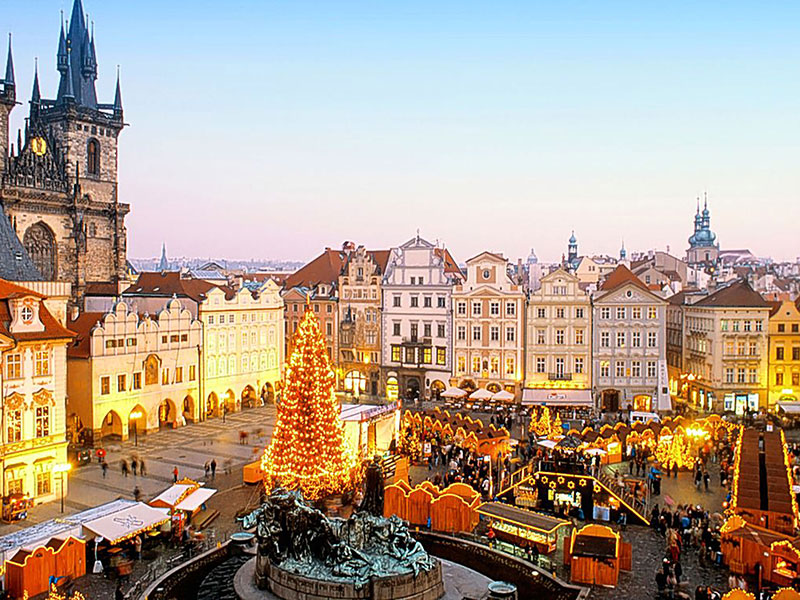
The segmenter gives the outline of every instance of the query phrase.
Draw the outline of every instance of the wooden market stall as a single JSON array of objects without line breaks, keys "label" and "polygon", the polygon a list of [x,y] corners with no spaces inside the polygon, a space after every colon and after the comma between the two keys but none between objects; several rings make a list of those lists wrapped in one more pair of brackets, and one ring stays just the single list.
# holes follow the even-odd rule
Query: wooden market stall
[{"label": "wooden market stall", "polygon": [[434,531],[457,532],[468,532],[473,530],[478,522],[477,508],[480,504],[480,495],[471,487],[462,483],[455,483],[442,490],[427,480],[412,489],[404,481],[386,487],[384,493],[384,517],[395,515],[414,526],[429,527]]},{"label": "wooden market stall", "polygon": [[632,558],[631,545],[621,541],[619,535],[610,528],[602,525],[589,524],[578,530],[573,530],[569,543],[564,546],[564,556],[565,564],[570,564],[570,578],[571,582],[595,585],[616,586],[620,570],[630,570]]},{"label": "wooden market stall", "polygon": [[490,526],[494,531],[497,537],[517,546],[526,547],[533,545],[538,549],[539,553],[548,554],[555,551],[558,539],[558,530],[562,527],[571,525],[568,521],[498,502],[488,502],[479,506],[477,512],[490,520]]},{"label": "wooden market stall", "polygon": [[50,576],[74,578],[83,576],[86,572],[86,556],[84,540],[70,536],[65,539],[53,538],[44,545],[29,549],[21,549],[10,559],[5,561],[5,587],[12,597],[21,598],[26,594],[31,597],[49,590]]},{"label": "wooden market stall", "polygon": [[438,408],[428,411],[406,411],[403,416],[403,425],[412,427],[421,438],[423,434],[439,434],[443,440],[449,440],[457,441],[465,447],[474,449],[479,456],[489,455],[495,460],[499,454],[508,452],[510,436],[508,431],[503,427],[497,427],[493,424],[485,425],[481,419],[458,413],[451,414],[449,411]]}]

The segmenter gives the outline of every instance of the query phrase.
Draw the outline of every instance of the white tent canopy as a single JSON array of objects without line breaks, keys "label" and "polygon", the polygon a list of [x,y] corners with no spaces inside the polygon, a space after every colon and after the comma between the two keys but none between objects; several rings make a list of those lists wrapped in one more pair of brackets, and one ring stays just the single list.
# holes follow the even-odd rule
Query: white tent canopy
[{"label": "white tent canopy", "polygon": [[506,390],[502,390],[495,393],[492,397],[492,399],[498,401],[510,401],[514,399],[514,395]]},{"label": "white tent canopy", "polygon": [[123,510],[86,523],[82,526],[87,530],[108,540],[112,545],[124,539],[143,532],[163,523],[169,519],[162,511],[142,503],[138,503]]},{"label": "white tent canopy", "polygon": [[162,492],[150,501],[151,504],[158,502],[161,502],[173,508],[185,493],[197,485],[185,484],[178,484],[176,483]]},{"label": "white tent canopy", "polygon": [[555,448],[557,444],[557,440],[543,439],[543,440],[536,441],[537,445],[547,448],[551,449]]},{"label": "white tent canopy", "polygon": [[481,400],[487,400],[492,398],[493,394],[489,391],[483,388],[480,388],[470,394],[470,399]]},{"label": "white tent canopy", "polygon": [[217,489],[205,488],[199,488],[191,493],[178,504],[174,507],[178,510],[182,510],[192,512],[198,508],[208,500],[212,496],[216,493]]},{"label": "white tent canopy", "polygon": [[449,398],[462,398],[466,396],[467,392],[457,387],[451,386],[444,391],[440,395],[440,397]]}]

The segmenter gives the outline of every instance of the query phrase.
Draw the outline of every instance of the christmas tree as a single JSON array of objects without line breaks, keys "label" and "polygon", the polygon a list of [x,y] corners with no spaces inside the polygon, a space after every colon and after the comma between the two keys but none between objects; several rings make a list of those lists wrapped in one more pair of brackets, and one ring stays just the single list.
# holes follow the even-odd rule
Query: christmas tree
[{"label": "christmas tree", "polygon": [[532,419],[528,430],[538,436],[549,436],[551,430],[550,409],[545,405],[540,414],[538,420]]},{"label": "christmas tree", "polygon": [[277,419],[271,441],[264,454],[261,463],[267,489],[280,485],[289,489],[301,491],[306,499],[315,500],[352,490],[359,482],[361,470],[353,452],[345,440],[343,424],[340,419],[340,407],[334,396],[335,375],[331,367],[325,339],[321,332],[318,320],[308,304],[293,339],[293,351],[286,368],[282,398],[277,411]]}]

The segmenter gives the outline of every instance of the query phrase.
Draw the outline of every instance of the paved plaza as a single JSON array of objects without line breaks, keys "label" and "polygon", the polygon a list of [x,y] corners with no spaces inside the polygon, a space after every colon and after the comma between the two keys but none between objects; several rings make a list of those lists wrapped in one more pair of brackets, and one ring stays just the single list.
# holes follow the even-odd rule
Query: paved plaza
[{"label": "paved plaza", "polygon": [[[242,488],[242,466],[257,459],[266,445],[275,422],[276,406],[269,405],[226,415],[225,423],[219,418],[186,426],[175,430],[165,430],[139,436],[138,447],[133,439],[123,442],[113,442],[105,445],[109,467],[105,479],[96,458],[92,463],[73,470],[69,477],[69,490],[65,500],[65,514],[74,513],[121,497],[133,499],[135,486],[139,487],[144,500],[150,499],[171,485],[173,468],[178,467],[180,478],[185,477],[205,482],[204,464],[216,458],[217,472],[215,481],[208,480],[208,485],[219,490],[209,503],[209,507],[221,510],[220,525],[230,522],[235,511],[229,495],[234,494],[238,497],[257,494],[257,486]],[[25,522],[0,525],[0,535],[60,516],[60,503],[56,501],[34,507]],[[123,476],[120,466],[122,458],[129,462],[133,455],[145,461],[146,476]],[[240,444],[240,431],[249,432],[247,444]]]}]

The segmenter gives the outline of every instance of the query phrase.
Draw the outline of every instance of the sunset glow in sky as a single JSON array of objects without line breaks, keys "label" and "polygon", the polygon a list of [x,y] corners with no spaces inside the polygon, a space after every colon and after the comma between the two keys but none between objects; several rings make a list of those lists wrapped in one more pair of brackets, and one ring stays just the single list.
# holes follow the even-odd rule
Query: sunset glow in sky
[{"label": "sunset glow in sky", "polygon": [[[277,1],[83,0],[94,23],[99,64],[98,95],[101,103],[113,100],[116,64],[121,66],[126,128],[120,139],[120,198],[132,206],[127,222],[131,257],[156,256],[164,239],[172,255],[306,259],[347,239],[378,249],[403,243],[419,228],[422,236],[447,243],[459,261],[488,248],[516,259],[534,248],[542,261],[559,259],[574,228],[581,253],[617,253],[623,236],[628,250],[667,249],[683,257],[691,231],[696,197],[708,191],[713,227],[723,248],[748,248],[758,255],[792,260],[800,255],[796,226],[800,220],[800,47],[798,2],[451,2]],[[19,105],[13,113],[14,132],[23,124],[33,76],[34,56],[38,56],[43,97],[55,97],[59,10],[70,11],[72,0],[0,0],[0,33],[12,31]]]}]

